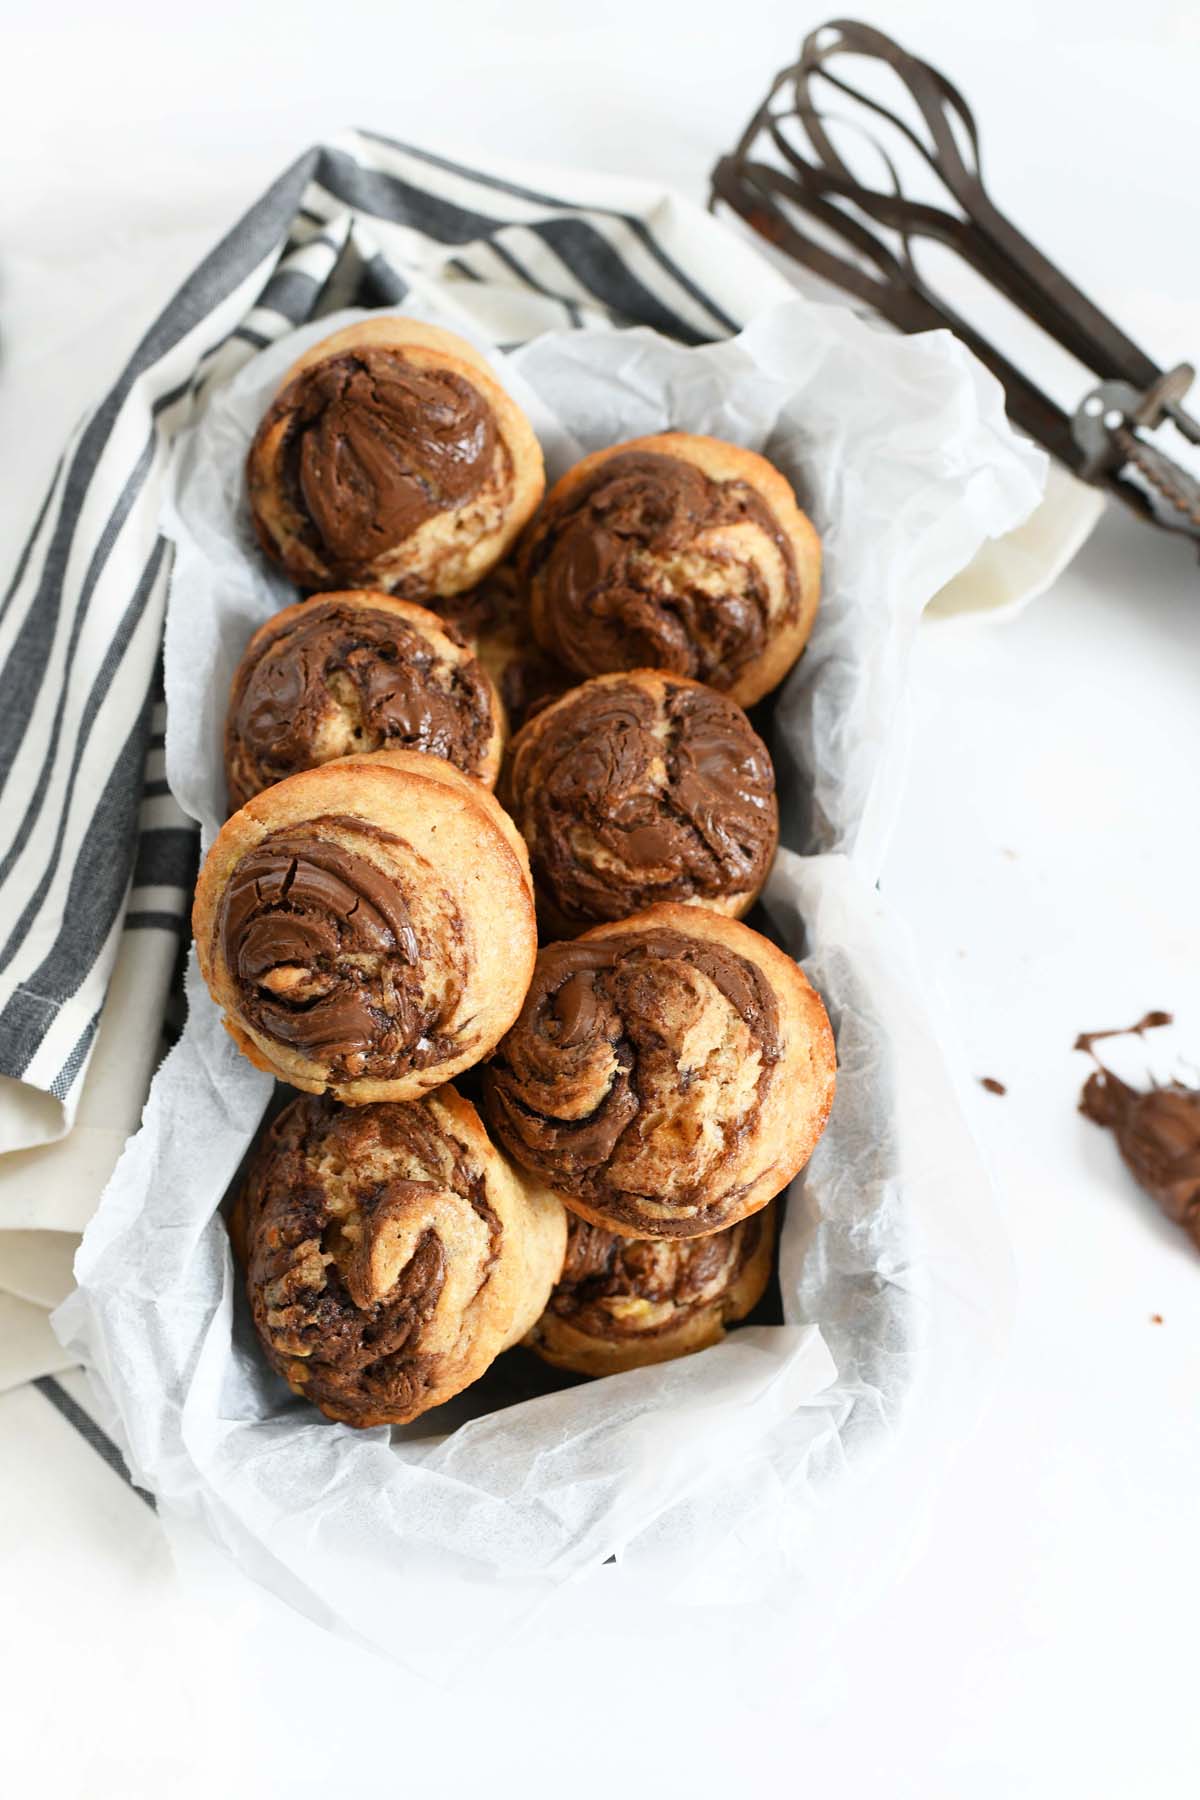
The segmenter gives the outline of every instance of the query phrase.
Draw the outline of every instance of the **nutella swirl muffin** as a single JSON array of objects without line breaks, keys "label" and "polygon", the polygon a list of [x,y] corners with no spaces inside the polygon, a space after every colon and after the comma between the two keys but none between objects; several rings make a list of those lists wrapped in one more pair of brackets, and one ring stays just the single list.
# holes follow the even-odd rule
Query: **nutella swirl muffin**
[{"label": "nutella swirl muffin", "polygon": [[405,318],[384,316],[349,325],[306,352],[289,371],[255,435],[246,465],[252,523],[263,548],[301,588],[379,587],[415,598],[453,594],[479,581],[500,560],[538,505],[544,489],[543,459],[531,426],[477,350],[454,334]]},{"label": "nutella swirl muffin", "polygon": [[513,1158],[546,1181],[581,1218],[628,1237],[694,1237],[723,1229],[766,1205],[804,1165],[822,1133],[833,1100],[836,1061],[832,1033],[822,1002],[795,963],[760,934],[709,909],[664,903],[630,919],[595,927],[576,940],[543,948],[521,1013],[484,1071],[484,1108],[493,1133]]},{"label": "nutella swirl muffin", "polygon": [[508,1165],[489,1140],[473,1107],[448,1086],[418,1101],[347,1109],[325,1099],[297,1098],[279,1115],[259,1145],[230,1222],[231,1236],[245,1271],[252,1317],[267,1360],[291,1387],[329,1417],[359,1427],[407,1423],[477,1380],[499,1352],[521,1339],[541,1311],[562,1263],[566,1224],[560,1202]]},{"label": "nutella swirl muffin", "polygon": [[571,1214],[569,1219],[565,1262],[546,1309],[523,1343],[550,1364],[582,1374],[601,1376],[676,1358],[720,1342],[727,1325],[747,1317],[762,1296],[770,1276],[775,1229],[773,1204],[724,1230],[698,1238],[644,1239],[618,1236]]},{"label": "nutella swirl muffin", "polygon": [[783,476],[758,454],[708,437],[668,432],[602,450],[584,459],[555,485],[522,545],[521,564],[528,587],[534,633],[545,650],[579,675],[653,667],[699,679],[748,707],[779,684],[800,655],[812,627],[820,588],[820,542]]},{"label": "nutella swirl muffin", "polygon": [[235,810],[265,788],[296,773],[351,754],[401,748],[439,756],[492,787],[498,773],[503,737],[503,711],[491,680],[455,630],[426,609],[378,591],[349,590],[307,600],[278,613],[254,633],[233,680],[225,734],[225,765],[230,804]]},{"label": "nutella swirl muffin", "polygon": [[701,904],[736,917],[749,910],[769,872],[778,843],[778,814],[773,769],[768,752],[737,703],[701,684],[653,670],[596,677],[545,708],[512,740],[500,795],[528,844],[541,924],[554,935],[569,935],[596,921],[626,917],[661,899]]},{"label": "nutella swirl muffin", "polygon": [[352,1104],[414,1098],[484,1057],[516,1017],[527,989],[536,953],[536,925],[524,843],[489,791],[445,761],[416,752],[395,751],[342,759],[291,777],[257,796],[227,821],[209,851],[198,881],[192,920],[200,969],[236,1043],[253,1063],[306,1092],[327,1092]]}]

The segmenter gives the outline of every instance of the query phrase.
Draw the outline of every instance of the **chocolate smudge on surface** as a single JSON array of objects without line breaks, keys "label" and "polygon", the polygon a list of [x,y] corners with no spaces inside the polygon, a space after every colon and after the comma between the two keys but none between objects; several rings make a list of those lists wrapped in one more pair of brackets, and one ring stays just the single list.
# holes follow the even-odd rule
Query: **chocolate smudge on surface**
[{"label": "chocolate smudge on surface", "polygon": [[1085,1081],[1078,1109],[1093,1122],[1113,1132],[1125,1164],[1144,1191],[1153,1198],[1167,1218],[1184,1228],[1200,1247],[1200,1091],[1176,1081],[1142,1090],[1131,1086],[1098,1061],[1093,1046],[1099,1040],[1120,1035],[1137,1035],[1172,1022],[1171,1014],[1156,1009],[1130,1028],[1080,1033],[1074,1047],[1093,1056],[1098,1066]]},{"label": "chocolate smudge on surface", "polygon": [[1091,1054],[1095,1043],[1108,1038],[1130,1035],[1142,1036],[1147,1030],[1168,1026],[1173,1023],[1173,1014],[1159,1009],[1148,1011],[1137,1023],[1128,1027],[1079,1033],[1073,1046],[1075,1050]]}]

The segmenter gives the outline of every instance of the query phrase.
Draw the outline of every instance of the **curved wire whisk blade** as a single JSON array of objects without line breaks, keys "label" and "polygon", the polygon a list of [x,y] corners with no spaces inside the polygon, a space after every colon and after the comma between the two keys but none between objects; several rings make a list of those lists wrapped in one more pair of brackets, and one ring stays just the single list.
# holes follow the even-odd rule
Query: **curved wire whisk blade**
[{"label": "curved wire whisk blade", "polygon": [[[949,327],[1002,382],[1013,421],[1081,478],[1106,487],[1146,519],[1200,540],[1200,483],[1147,435],[1169,422],[1192,444],[1200,444],[1200,425],[1181,405],[1194,374],[1188,365],[1164,372],[996,208],[983,183],[977,123],[965,98],[945,76],[876,29],[850,20],[836,20],[808,34],[797,62],[779,73],[733,151],[719,160],[712,174],[711,205],[726,204],[784,254],[909,332]],[[1073,414],[1062,409],[1029,374],[931,285],[916,260],[922,239],[946,248],[1051,337],[1096,379]],[[884,180],[868,181],[852,165],[842,144],[847,123],[872,141]],[[936,199],[914,195],[902,171],[915,168]],[[885,74],[904,112],[871,92]]]}]

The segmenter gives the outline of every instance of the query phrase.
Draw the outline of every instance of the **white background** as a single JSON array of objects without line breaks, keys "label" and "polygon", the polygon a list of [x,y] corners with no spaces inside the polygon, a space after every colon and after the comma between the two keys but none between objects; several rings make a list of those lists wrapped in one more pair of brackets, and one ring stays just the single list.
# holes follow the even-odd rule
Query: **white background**
[{"label": "white background", "polygon": [[[1200,968],[1197,961],[1200,580],[1190,552],[1111,514],[1054,591],[1006,626],[926,625],[913,672],[914,745],[907,794],[883,878],[884,896],[908,924],[981,1145],[993,1169],[1020,1285],[1011,1341],[986,1411],[936,1490],[908,1567],[801,1682],[794,1626],[762,1612],[729,1636],[660,1637],[650,1616],[555,1648],[532,1641],[455,1697],[422,1686],[214,1576],[207,1602],[184,1605],[152,1516],[65,1427],[62,1468],[0,1468],[0,1708],[8,1787],[41,1795],[400,1793],[822,1792],[857,1798],[1194,1796],[1200,1735],[1196,1688],[1200,1611],[1200,1254],[1156,1216],[1123,1174],[1111,1144],[1073,1111],[1084,1070],[1073,1036],[1164,1005],[1179,1017],[1171,1043],[1126,1055],[1125,1069],[1200,1055]],[[365,4],[31,6],[2,0],[5,90],[0,111],[0,544],[8,551],[38,499],[63,435],[200,252],[302,147],[348,122],[466,157],[505,155],[663,178],[700,197],[706,172],[822,10],[755,0],[684,4]],[[1200,352],[1200,219],[1195,186],[1200,13],[1192,0],[1010,0],[998,8],[912,2],[871,7],[869,17],[948,70],[977,107],[991,191],[1162,362]],[[45,1401],[28,1389],[2,1402],[8,1423]],[[1001,1099],[975,1085],[984,1074],[1009,1085]]]}]

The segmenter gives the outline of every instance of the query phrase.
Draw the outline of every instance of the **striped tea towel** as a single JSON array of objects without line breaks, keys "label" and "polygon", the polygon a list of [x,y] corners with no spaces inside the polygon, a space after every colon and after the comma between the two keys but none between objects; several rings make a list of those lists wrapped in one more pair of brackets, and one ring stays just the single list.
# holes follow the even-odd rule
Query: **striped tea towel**
[{"label": "striped tea towel", "polygon": [[[163,1002],[185,918],[195,861],[194,829],[172,800],[163,781],[157,667],[171,553],[158,528],[161,482],[172,438],[214,383],[292,327],[349,305],[397,305],[413,287],[437,283],[438,303],[493,340],[510,346],[549,328],[642,322],[690,344],[729,334],[788,285],[749,248],[695,206],[641,183],[575,176],[538,183],[470,169],[361,131],[309,150],[274,184],[197,269],[146,334],[114,385],[69,441],[11,576],[0,618],[0,1148],[30,1156],[80,1123],[101,1133],[71,1172],[50,1178],[53,1166],[0,1155],[0,1224],[81,1226],[127,1133],[136,1124],[159,1039]],[[106,996],[120,986],[125,1007],[118,1032],[104,1030]],[[100,1106],[80,1099],[99,1078]]]}]

